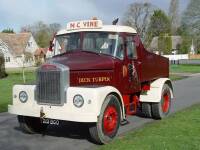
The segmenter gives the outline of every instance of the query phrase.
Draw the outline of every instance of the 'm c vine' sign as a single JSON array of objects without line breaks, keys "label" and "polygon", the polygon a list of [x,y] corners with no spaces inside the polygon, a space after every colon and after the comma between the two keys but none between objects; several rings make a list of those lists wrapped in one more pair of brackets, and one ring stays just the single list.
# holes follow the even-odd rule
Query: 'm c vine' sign
[{"label": "'m c vine' sign", "polygon": [[95,29],[102,28],[103,23],[102,22],[101,20],[85,20],[83,21],[69,22],[67,25],[67,30],[71,30],[86,29]]}]

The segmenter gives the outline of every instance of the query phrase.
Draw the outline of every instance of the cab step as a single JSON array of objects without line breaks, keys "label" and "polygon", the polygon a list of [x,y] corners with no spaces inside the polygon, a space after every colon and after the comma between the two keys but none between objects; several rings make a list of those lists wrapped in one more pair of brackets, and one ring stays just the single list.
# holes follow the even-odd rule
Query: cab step
[{"label": "cab step", "polygon": [[129,123],[128,120],[125,119],[121,121],[120,124],[123,126]]}]

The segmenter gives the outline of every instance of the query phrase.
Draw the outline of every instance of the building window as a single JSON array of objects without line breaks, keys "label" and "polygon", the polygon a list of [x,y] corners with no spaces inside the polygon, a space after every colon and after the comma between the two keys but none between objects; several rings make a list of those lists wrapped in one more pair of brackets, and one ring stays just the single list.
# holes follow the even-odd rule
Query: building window
[{"label": "building window", "polygon": [[31,47],[32,46],[32,42],[28,42],[28,47]]},{"label": "building window", "polygon": [[5,62],[10,62],[10,57],[5,57]]}]

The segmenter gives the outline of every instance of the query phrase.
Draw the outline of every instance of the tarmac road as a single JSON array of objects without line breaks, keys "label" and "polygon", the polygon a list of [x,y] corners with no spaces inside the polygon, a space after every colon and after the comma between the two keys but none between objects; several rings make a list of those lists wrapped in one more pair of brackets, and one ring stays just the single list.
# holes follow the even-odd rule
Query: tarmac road
[{"label": "tarmac road", "polygon": [[[37,149],[46,150],[77,150],[94,149],[98,146],[90,142],[89,134],[85,125],[80,125],[68,123],[62,124],[61,127],[57,126],[53,128],[49,127],[47,132],[45,135],[37,134],[31,135],[21,132],[19,126],[17,122],[16,116],[5,113],[0,113],[0,150],[33,150]],[[172,109],[172,113],[195,104],[200,103],[200,75],[196,75],[189,78],[177,81],[174,82],[174,90],[175,98],[173,102]],[[124,134],[129,131],[135,129],[144,125],[149,122],[154,121],[151,119],[141,118],[136,116],[132,116],[128,118],[129,124],[120,127],[119,134],[120,135]]]}]

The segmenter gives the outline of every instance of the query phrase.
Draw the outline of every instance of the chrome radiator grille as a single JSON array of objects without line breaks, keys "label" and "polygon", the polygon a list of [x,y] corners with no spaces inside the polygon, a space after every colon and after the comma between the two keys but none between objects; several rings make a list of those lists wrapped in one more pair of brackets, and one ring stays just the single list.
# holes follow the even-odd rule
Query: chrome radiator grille
[{"label": "chrome radiator grille", "polygon": [[42,67],[38,69],[37,73],[37,77],[36,94],[36,99],[38,103],[42,104],[59,105],[63,105],[66,99],[66,88],[68,80],[68,75],[66,70],[58,67],[59,66],[55,66],[58,68],[48,69],[43,69]]}]

